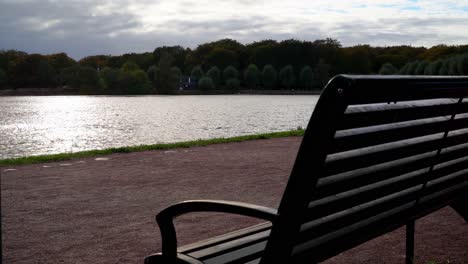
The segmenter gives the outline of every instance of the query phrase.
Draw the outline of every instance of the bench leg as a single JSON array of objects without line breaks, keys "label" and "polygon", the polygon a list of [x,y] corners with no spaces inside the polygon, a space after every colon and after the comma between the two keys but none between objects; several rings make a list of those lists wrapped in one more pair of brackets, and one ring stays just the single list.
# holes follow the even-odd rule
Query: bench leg
[{"label": "bench leg", "polygon": [[412,221],[406,225],[406,264],[413,264],[414,256],[414,242],[415,226],[415,222],[414,220]]},{"label": "bench leg", "polygon": [[455,201],[450,205],[458,214],[464,218],[465,222],[468,222],[468,195],[464,195],[459,199]]}]

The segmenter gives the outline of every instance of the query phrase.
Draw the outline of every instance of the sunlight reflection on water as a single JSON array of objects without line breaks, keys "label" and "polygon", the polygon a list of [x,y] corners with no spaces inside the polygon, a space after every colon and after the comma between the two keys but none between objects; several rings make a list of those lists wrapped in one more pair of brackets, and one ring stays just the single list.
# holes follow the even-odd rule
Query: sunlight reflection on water
[{"label": "sunlight reflection on water", "polygon": [[224,137],[295,129],[299,126],[305,127],[319,96],[216,95],[212,96],[140,96],[136,97],[114,96],[94,96],[0,97],[0,159],[25,156],[68,152],[124,146],[172,142],[219,137]]}]

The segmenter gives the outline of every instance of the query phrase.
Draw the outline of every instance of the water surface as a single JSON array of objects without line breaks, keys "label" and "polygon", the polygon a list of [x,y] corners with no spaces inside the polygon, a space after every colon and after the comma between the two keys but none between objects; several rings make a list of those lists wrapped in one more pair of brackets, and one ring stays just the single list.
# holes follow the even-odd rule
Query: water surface
[{"label": "water surface", "polygon": [[227,137],[267,132],[283,131],[295,129],[299,126],[305,127],[318,97],[313,95],[210,95],[206,96],[80,96],[22,96],[0,97],[0,159],[34,155],[60,153],[114,147],[173,142],[220,137]]}]

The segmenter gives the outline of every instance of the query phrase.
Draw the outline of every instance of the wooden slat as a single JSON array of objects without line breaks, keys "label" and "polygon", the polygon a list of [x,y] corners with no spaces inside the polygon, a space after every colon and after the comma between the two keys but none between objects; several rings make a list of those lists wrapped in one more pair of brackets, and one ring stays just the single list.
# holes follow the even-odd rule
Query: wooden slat
[{"label": "wooden slat", "polygon": [[428,181],[430,182],[459,172],[468,168],[468,158],[464,158],[446,166],[434,170],[428,173],[428,172],[422,170],[418,172],[400,176],[357,189],[349,191],[340,195],[324,198],[324,201],[320,201],[315,200],[309,204],[309,211],[305,218],[309,221],[360,205],[370,201],[376,200],[386,196],[424,183]]},{"label": "wooden slat", "polygon": [[344,172],[374,165],[423,153],[436,150],[440,148],[445,148],[468,142],[468,132],[461,134],[455,134],[444,139],[443,134],[439,134],[422,138],[411,139],[398,142],[394,142],[365,150],[334,155],[338,157],[326,161],[322,178],[323,177]]},{"label": "wooden slat", "polygon": [[301,232],[298,237],[298,242],[303,242],[326,234],[340,228],[352,225],[363,220],[382,213],[393,210],[393,209],[403,205],[412,201],[416,201],[423,187],[422,182],[419,185],[371,201],[359,205],[336,213],[331,215],[319,218],[310,222],[304,223],[301,227]]},{"label": "wooden slat", "polygon": [[192,251],[189,255],[193,257],[198,259],[205,260],[214,258],[218,256],[225,255],[243,248],[249,247],[253,245],[257,244],[268,239],[271,230],[267,230],[261,232],[239,238],[232,240],[226,241],[222,243],[196,251]]},{"label": "wooden slat", "polygon": [[261,242],[229,252],[225,254],[217,256],[213,258],[207,259],[203,259],[203,263],[208,264],[228,264],[243,263],[247,262],[252,261],[261,257],[265,248],[267,241],[261,241]]},{"label": "wooden slat", "polygon": [[442,118],[434,118],[386,125],[353,130],[342,131],[336,132],[335,140],[329,152],[330,154],[334,153],[347,151],[386,143],[396,141],[439,133],[452,130],[462,129],[468,127],[468,117],[452,120],[448,117]]},{"label": "wooden slat", "polygon": [[395,161],[358,170],[319,179],[314,196],[317,199],[349,190],[401,175],[414,171],[429,167],[433,165],[464,157],[468,155],[468,147],[465,147],[437,155],[433,152]]},{"label": "wooden slat", "polygon": [[178,252],[185,254],[189,254],[194,251],[198,251],[206,248],[215,246],[219,244],[225,243],[225,242],[237,239],[257,233],[267,230],[270,230],[272,225],[269,221],[265,223],[263,223],[245,228],[238,230],[219,236],[204,240],[194,243],[180,247],[178,247]]},{"label": "wooden slat", "polygon": [[450,104],[445,100],[446,103],[439,102],[439,105],[419,105],[416,103],[408,106],[404,101],[401,106],[397,104],[389,104],[386,106],[378,105],[372,106],[361,106],[357,107],[350,106],[344,116],[342,121],[338,125],[338,130],[348,129],[362,127],[379,125],[398,122],[436,117],[441,116],[468,112],[468,103],[457,103],[457,100],[453,99],[449,99]]}]

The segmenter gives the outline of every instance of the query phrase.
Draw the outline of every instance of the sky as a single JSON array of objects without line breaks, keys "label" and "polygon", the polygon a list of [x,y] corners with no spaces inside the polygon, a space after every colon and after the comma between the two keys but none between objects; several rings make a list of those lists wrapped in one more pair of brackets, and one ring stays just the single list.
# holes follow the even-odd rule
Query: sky
[{"label": "sky", "polygon": [[338,39],[344,47],[360,44],[369,44],[375,46],[409,45],[429,47],[440,44],[457,45],[468,44],[468,0],[325,0],[138,0],[0,0],[0,50],[14,49],[32,53],[49,54],[63,52],[76,59],[91,55],[104,54],[116,55],[133,52],[151,52],[157,47],[166,45],[180,45],[184,47],[196,48],[200,44],[226,38],[232,38],[245,44],[266,39],[282,40],[287,39],[312,40],[330,38]]}]

